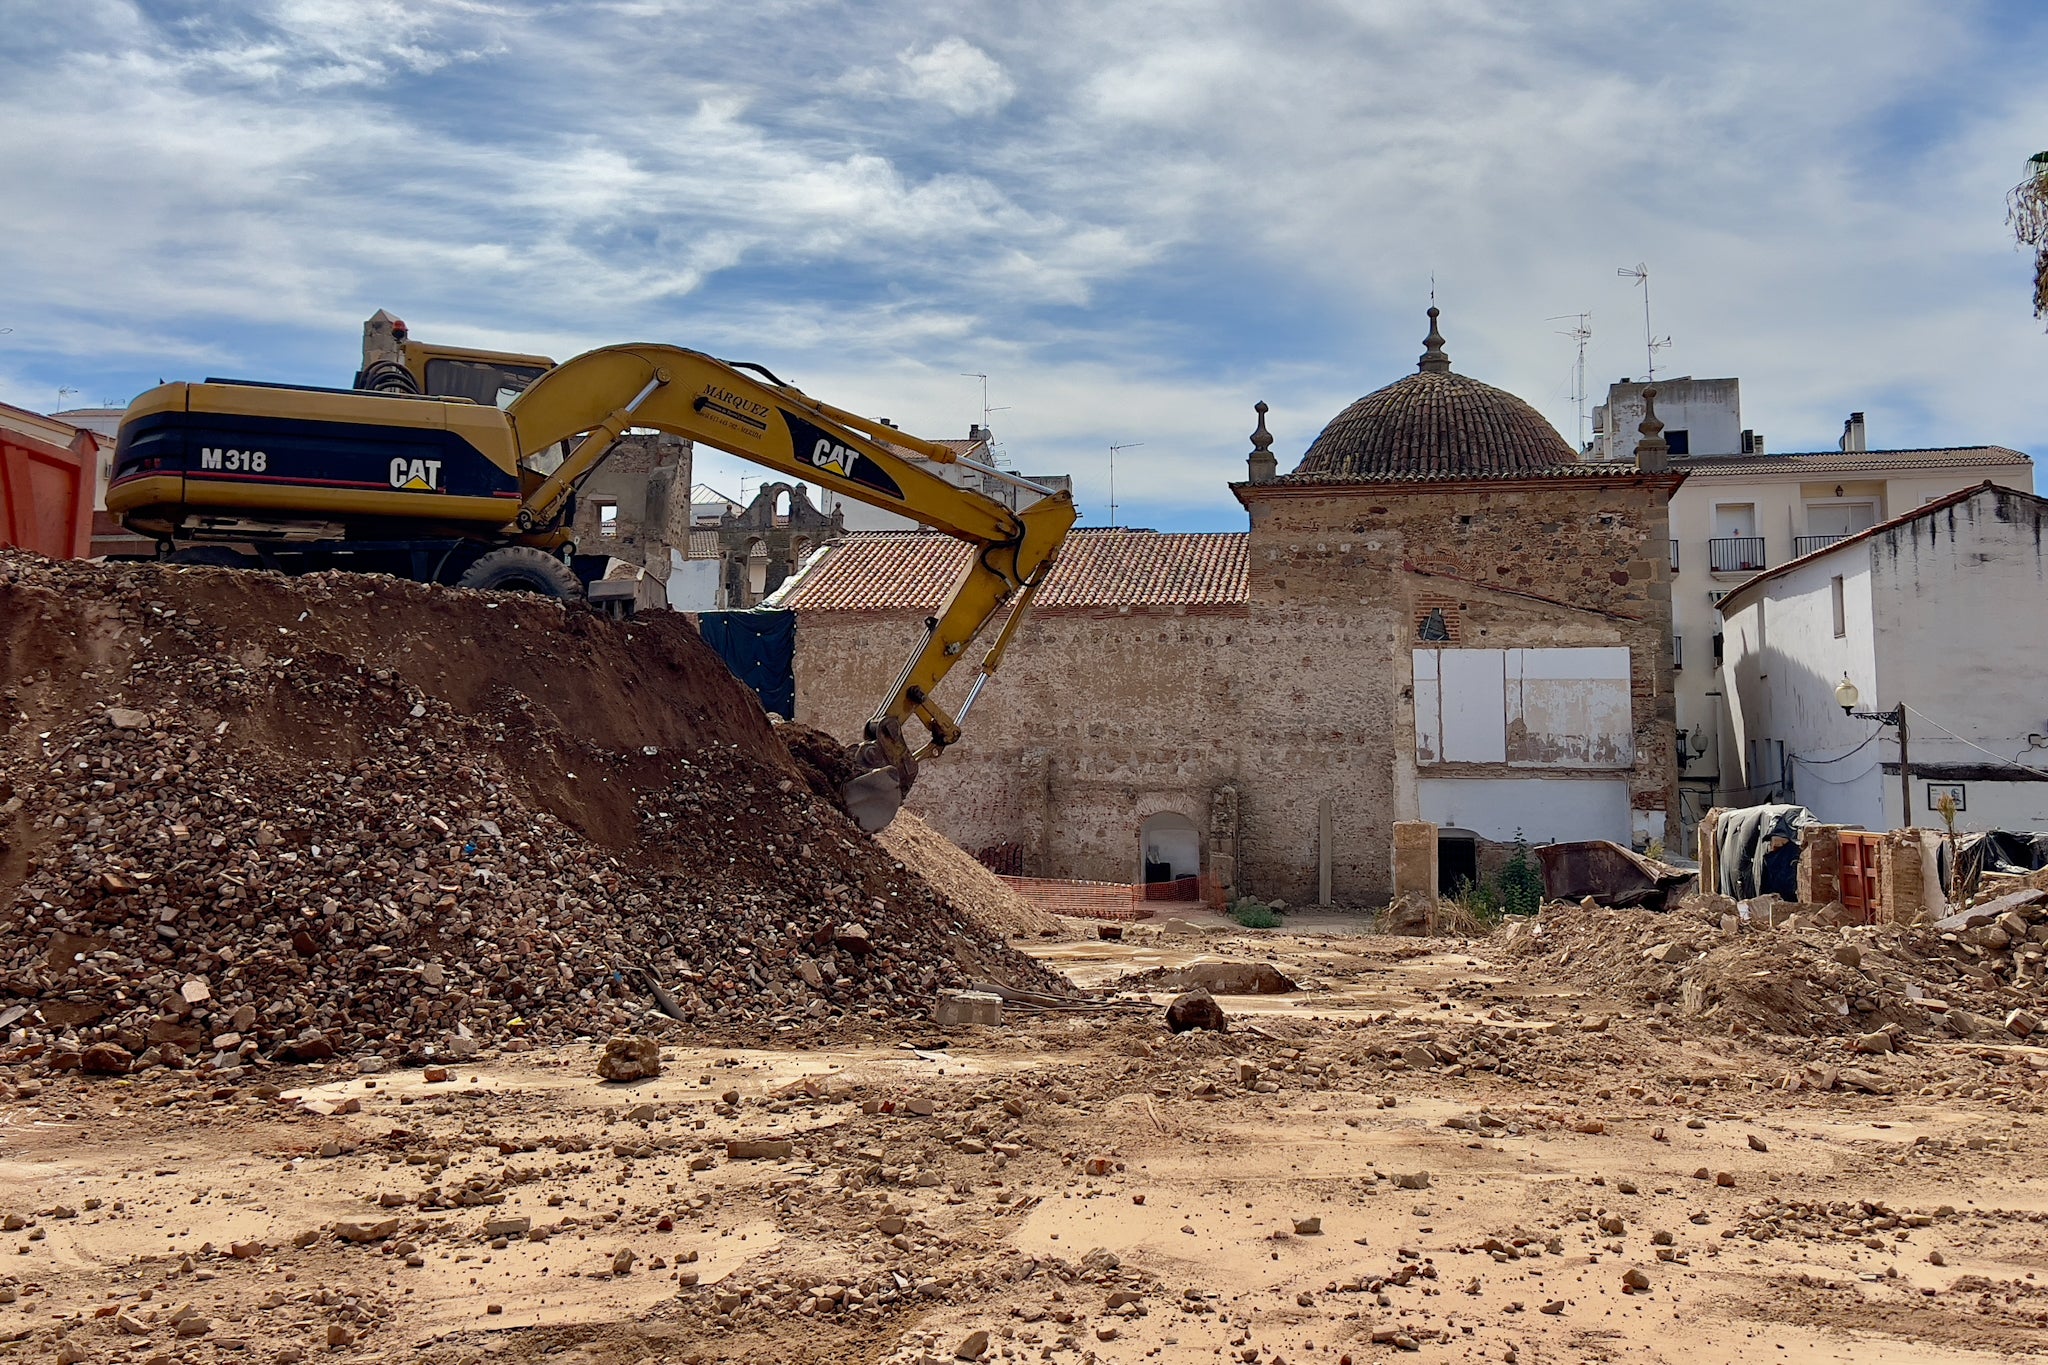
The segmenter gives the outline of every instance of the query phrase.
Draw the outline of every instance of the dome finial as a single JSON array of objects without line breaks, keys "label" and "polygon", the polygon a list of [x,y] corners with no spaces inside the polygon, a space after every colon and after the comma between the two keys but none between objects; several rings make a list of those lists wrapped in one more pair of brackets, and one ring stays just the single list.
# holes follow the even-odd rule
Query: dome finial
[{"label": "dome finial", "polygon": [[1261,400],[1254,405],[1257,416],[1256,430],[1251,434],[1252,450],[1247,460],[1250,483],[1270,482],[1276,476],[1277,460],[1270,449],[1274,439],[1266,425],[1266,415],[1270,410],[1268,404]]},{"label": "dome finial", "polygon": [[1641,439],[1637,442],[1634,452],[1638,469],[1658,473],[1668,468],[1669,446],[1662,434],[1666,425],[1657,417],[1654,405],[1658,390],[1654,387],[1646,387],[1643,391],[1645,415],[1638,427]]},{"label": "dome finial", "polygon": [[1443,348],[1445,341],[1438,328],[1440,310],[1432,303],[1427,312],[1430,322],[1429,332],[1425,339],[1425,351],[1418,361],[1418,371],[1429,373],[1450,373],[1450,360]]}]

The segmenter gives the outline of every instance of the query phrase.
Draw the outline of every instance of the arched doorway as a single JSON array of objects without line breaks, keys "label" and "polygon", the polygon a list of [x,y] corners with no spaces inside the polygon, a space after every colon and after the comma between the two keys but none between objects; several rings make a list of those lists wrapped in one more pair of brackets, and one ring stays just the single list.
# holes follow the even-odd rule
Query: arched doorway
[{"label": "arched doorway", "polygon": [[1147,818],[1141,827],[1141,875],[1146,885],[1199,877],[1201,869],[1200,838],[1194,822],[1186,816],[1173,812],[1162,812]]}]

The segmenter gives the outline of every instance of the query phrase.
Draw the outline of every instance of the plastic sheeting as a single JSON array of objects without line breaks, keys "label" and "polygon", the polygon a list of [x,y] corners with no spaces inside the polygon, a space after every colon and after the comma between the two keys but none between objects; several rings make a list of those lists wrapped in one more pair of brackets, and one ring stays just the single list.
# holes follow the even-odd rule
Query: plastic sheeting
[{"label": "plastic sheeting", "polygon": [[796,613],[788,610],[737,610],[700,613],[698,623],[701,637],[719,654],[733,674],[756,693],[766,711],[786,719],[794,719],[794,675],[793,666]]},{"label": "plastic sheeting", "polygon": [[[2048,832],[1987,831],[1958,835],[1955,857],[1960,864],[1962,886],[1966,892],[1975,891],[1986,872],[2008,875],[2022,875],[2048,867]],[[1945,885],[1949,874],[1944,866]]]},{"label": "plastic sheeting", "polygon": [[1765,805],[1721,811],[1716,831],[1719,894],[1742,899],[1769,892],[1787,900],[1797,900],[1798,831],[1801,826],[1818,822],[1806,807],[1793,805]]}]

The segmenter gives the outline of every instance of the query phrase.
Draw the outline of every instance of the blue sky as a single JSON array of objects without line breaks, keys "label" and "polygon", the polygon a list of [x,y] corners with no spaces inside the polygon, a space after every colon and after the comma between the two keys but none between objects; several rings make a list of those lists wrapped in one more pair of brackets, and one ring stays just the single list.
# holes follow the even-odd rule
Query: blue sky
[{"label": "blue sky", "polygon": [[[1873,446],[1999,443],[2048,457],[2048,338],[2028,313],[2029,264],[2003,226],[2003,194],[2048,139],[2048,89],[2038,77],[2048,6],[1882,1],[1669,5],[1601,0],[1272,0],[1268,3],[698,3],[694,0],[283,0],[137,4],[108,0],[0,0],[0,400],[40,410],[125,399],[158,380],[216,374],[346,384],[365,316],[388,307],[424,338],[568,354],[611,342],[658,339],[764,364],[822,398],[934,437],[966,434],[987,371],[1004,453],[1020,469],[1073,472],[1087,524],[1106,521],[1106,447],[1117,442],[1120,520],[1171,529],[1242,525],[1224,482],[1242,475],[1254,400],[1267,400],[1284,468],[1344,404],[1412,369],[1433,276],[1456,369],[1520,393],[1571,435],[1571,346],[1554,315],[1592,312],[1591,387],[1644,371],[1640,294],[1616,267],[1649,263],[1664,373],[1742,378],[1745,421],[1780,451],[1831,446],[1848,410],[1867,411]],[[735,491],[745,466],[705,457],[699,475]]]}]

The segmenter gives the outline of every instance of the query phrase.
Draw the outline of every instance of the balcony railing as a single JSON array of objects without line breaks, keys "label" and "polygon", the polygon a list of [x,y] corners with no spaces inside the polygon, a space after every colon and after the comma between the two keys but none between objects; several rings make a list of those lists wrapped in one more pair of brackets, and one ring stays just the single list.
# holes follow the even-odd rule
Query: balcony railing
[{"label": "balcony railing", "polygon": [[1737,573],[1759,571],[1765,568],[1765,540],[1761,537],[1709,538],[1708,545],[1710,571],[1714,573]]},{"label": "balcony railing", "polygon": [[1680,541],[1674,538],[1669,541],[1669,564],[1670,572],[1674,574],[1678,573],[1680,568]]},{"label": "balcony railing", "polygon": [[1803,556],[1839,542],[1847,538],[1847,533],[1840,534],[1798,536],[1794,538],[1794,556]]}]

